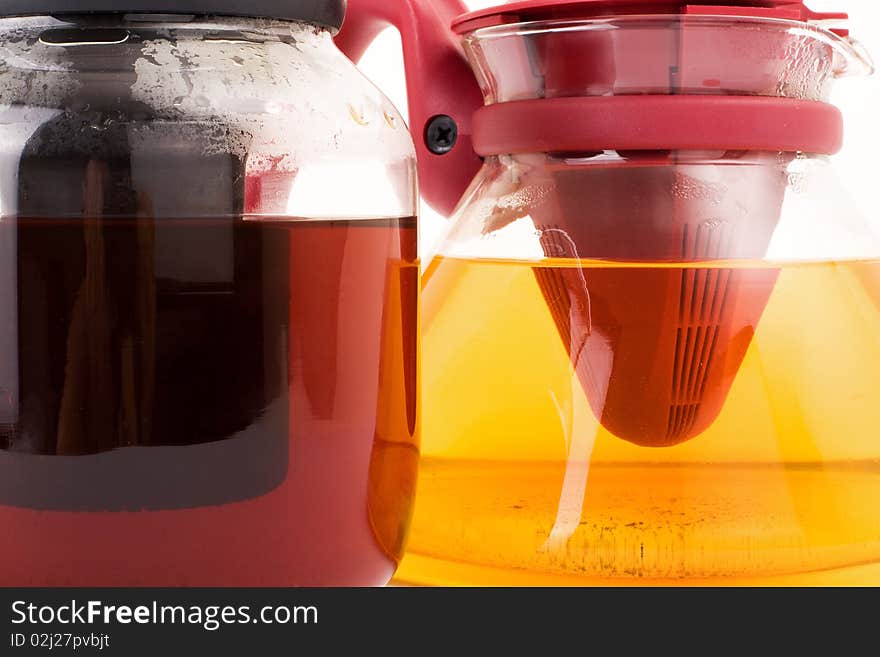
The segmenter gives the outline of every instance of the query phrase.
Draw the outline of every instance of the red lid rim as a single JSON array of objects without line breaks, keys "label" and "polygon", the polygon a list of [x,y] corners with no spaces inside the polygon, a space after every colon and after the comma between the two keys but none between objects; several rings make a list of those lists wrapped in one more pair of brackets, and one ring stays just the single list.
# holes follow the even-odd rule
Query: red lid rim
[{"label": "red lid rim", "polygon": [[[585,19],[616,16],[628,14],[652,15],[699,14],[705,9],[705,15],[721,15],[760,18],[779,18],[801,22],[818,23],[832,21],[845,21],[849,16],[845,13],[821,13],[813,12],[803,4],[804,0],[545,0],[526,0],[475,11],[460,16],[453,21],[452,30],[463,35],[489,26],[565,18],[572,19]],[[848,30],[834,27],[833,32],[845,37]]]}]

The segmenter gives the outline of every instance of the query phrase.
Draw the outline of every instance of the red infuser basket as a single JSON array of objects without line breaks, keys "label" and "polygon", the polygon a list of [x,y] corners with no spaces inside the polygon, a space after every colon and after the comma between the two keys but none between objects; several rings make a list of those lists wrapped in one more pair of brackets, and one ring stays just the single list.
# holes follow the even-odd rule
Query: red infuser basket
[{"label": "red infuser basket", "polygon": [[[639,445],[657,447],[678,444],[702,434],[719,416],[778,279],[778,270],[763,264],[780,217],[789,179],[788,166],[801,153],[833,153],[841,147],[841,114],[824,100],[836,70],[834,43],[818,38],[812,23],[845,17],[813,14],[799,2],[709,3],[595,1],[528,2],[472,14],[456,22],[490,104],[476,113],[474,124],[475,149],[483,156],[508,156],[523,163],[521,184],[541,189],[540,201],[528,208],[551,266],[536,267],[535,274],[594,411],[609,432]],[[603,266],[576,267],[576,262],[603,261]]]}]

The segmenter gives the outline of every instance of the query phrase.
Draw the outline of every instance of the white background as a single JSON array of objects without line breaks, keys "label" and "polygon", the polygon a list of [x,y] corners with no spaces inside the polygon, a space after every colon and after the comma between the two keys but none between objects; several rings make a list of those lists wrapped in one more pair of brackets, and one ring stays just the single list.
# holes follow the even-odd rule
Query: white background
[{"label": "white background", "polygon": [[[834,101],[844,112],[847,123],[847,136],[845,149],[835,160],[836,168],[846,187],[864,214],[880,229],[880,159],[877,152],[880,147],[880,73],[869,79],[852,79],[839,82]],[[396,31],[388,30],[380,37],[362,60],[360,67],[386,94],[406,116],[407,104],[400,38]],[[880,2],[876,0],[807,0],[806,4],[815,11],[846,11],[851,15],[851,34],[864,44],[868,51],[880,62]],[[446,222],[423,203],[422,214],[422,252],[428,254],[443,229]],[[498,5],[501,0],[465,0],[472,10]]]}]

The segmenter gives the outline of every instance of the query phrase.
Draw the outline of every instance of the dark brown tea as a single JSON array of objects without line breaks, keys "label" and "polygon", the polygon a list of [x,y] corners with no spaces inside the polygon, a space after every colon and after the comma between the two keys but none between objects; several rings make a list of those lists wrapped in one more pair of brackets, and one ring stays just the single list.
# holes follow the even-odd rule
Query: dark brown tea
[{"label": "dark brown tea", "polygon": [[[20,566],[4,573],[2,584],[37,584],[55,576],[54,583],[112,584],[125,583],[293,583],[362,581],[357,572],[377,572],[365,555],[387,562],[386,575],[400,556],[413,493],[417,461],[418,270],[415,219],[367,221],[291,221],[285,218],[5,218],[0,221],[0,301],[7,310],[0,339],[4,364],[0,372],[0,556]],[[56,580],[61,565],[67,581]],[[297,564],[285,557],[295,551]]]}]

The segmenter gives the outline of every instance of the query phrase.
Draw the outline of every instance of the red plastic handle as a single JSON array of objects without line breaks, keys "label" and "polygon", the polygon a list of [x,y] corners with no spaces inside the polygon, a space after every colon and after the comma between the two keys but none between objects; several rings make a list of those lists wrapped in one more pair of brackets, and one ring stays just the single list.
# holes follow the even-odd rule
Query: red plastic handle
[{"label": "red plastic handle", "polygon": [[[477,82],[460,45],[460,38],[451,29],[452,20],[468,10],[460,0],[349,0],[345,24],[336,39],[339,48],[354,61],[358,61],[377,35],[389,26],[396,26],[402,37],[410,112],[410,126],[417,149],[422,196],[439,212],[450,216],[481,166],[481,160],[474,152],[472,138],[472,116],[483,104],[483,97]],[[457,124],[458,138],[450,152],[438,156],[427,145],[427,128],[437,116],[450,116]]]}]

